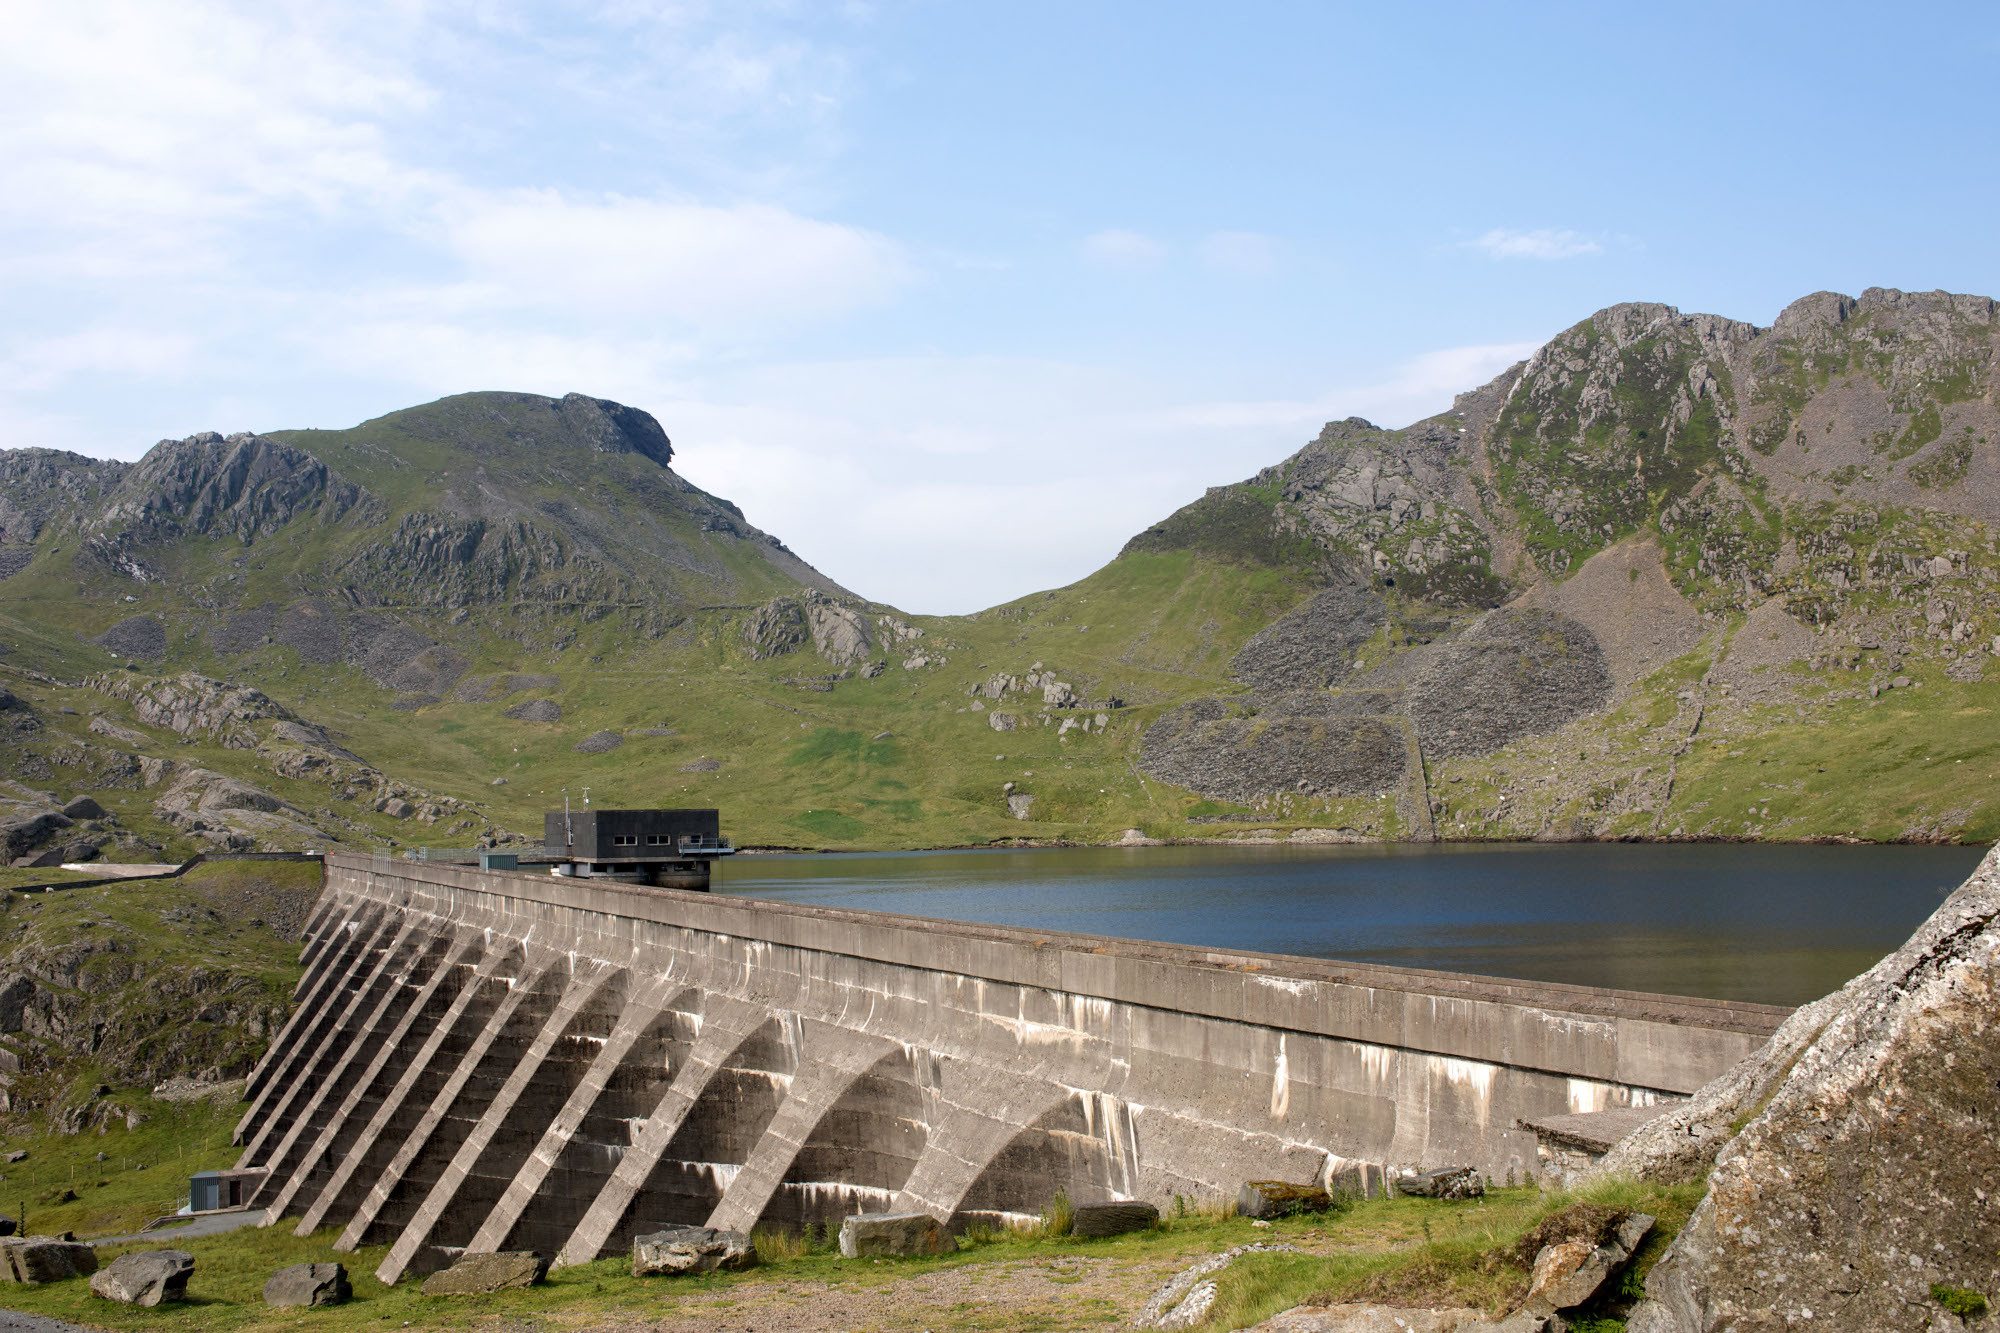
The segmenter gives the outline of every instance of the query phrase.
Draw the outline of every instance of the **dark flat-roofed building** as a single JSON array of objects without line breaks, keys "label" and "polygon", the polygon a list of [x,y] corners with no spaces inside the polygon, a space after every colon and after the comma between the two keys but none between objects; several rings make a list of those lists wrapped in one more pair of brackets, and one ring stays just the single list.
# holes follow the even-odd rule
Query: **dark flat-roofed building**
[{"label": "dark flat-roofed building", "polygon": [[589,809],[548,811],[545,818],[545,853],[560,860],[556,873],[584,876],[614,877],[669,887],[707,888],[711,861],[734,851],[721,837],[717,809]]}]

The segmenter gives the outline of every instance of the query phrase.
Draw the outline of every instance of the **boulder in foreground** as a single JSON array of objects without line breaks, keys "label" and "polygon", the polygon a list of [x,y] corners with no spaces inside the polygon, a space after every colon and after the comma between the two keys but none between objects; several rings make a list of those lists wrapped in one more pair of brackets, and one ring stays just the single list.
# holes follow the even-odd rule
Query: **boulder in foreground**
[{"label": "boulder in foreground", "polygon": [[189,1252],[173,1249],[130,1252],[120,1256],[91,1278],[90,1291],[96,1297],[147,1307],[157,1307],[164,1302],[184,1300],[188,1283],[195,1269],[195,1259]]},{"label": "boulder in foreground", "polygon": [[1272,1219],[1328,1211],[1333,1207],[1334,1200],[1327,1190],[1316,1184],[1268,1180],[1246,1182],[1239,1190],[1236,1207],[1239,1214],[1252,1219]]},{"label": "boulder in foreground", "polygon": [[426,1296],[484,1294],[508,1289],[527,1287],[540,1282],[545,1278],[550,1261],[535,1252],[519,1251],[465,1254],[449,1267],[433,1274],[424,1281],[421,1290]]},{"label": "boulder in foreground", "polygon": [[1147,1229],[1157,1225],[1160,1217],[1158,1208],[1152,1204],[1138,1201],[1118,1201],[1105,1203],[1078,1205],[1074,1207],[1071,1234],[1083,1238],[1104,1238]]},{"label": "boulder in foreground", "polygon": [[1430,1170],[1399,1178],[1395,1182],[1395,1189],[1399,1194],[1448,1200],[1459,1200],[1483,1197],[1484,1183],[1478,1172],[1472,1167],[1449,1167]]},{"label": "boulder in foreground", "polygon": [[1647,1300],[1630,1319],[1631,1333],[1762,1333],[1801,1326],[1849,1329],[1925,1329],[1946,1313],[1934,1289],[2000,1292],[2000,1045],[1993,1037],[1994,1014],[2000,1013],[2000,853],[1992,853],[1902,948],[1835,994],[1792,1015],[1763,1051],[1611,1150],[1599,1169],[1668,1179],[1693,1177],[1712,1158],[1708,1193],[1646,1280]]},{"label": "boulder in foreground", "polygon": [[95,1252],[89,1245],[69,1240],[42,1237],[26,1238],[0,1239],[0,1280],[30,1284],[59,1281],[95,1273],[98,1267]]},{"label": "boulder in foreground", "polygon": [[681,1226],[638,1237],[634,1240],[632,1266],[633,1276],[677,1275],[750,1268],[756,1264],[757,1257],[749,1237],[739,1232],[695,1226]]},{"label": "boulder in foreground", "polygon": [[1551,1313],[1584,1305],[1600,1292],[1607,1280],[1630,1260],[1656,1222],[1650,1214],[1632,1213],[1618,1220],[1595,1243],[1588,1237],[1567,1239],[1543,1247],[1535,1257],[1526,1308],[1532,1312]]},{"label": "boulder in foreground", "polygon": [[267,1306],[317,1308],[345,1303],[353,1294],[345,1267],[338,1263],[301,1263],[278,1270],[267,1281],[263,1290],[263,1298]]},{"label": "boulder in foreground", "polygon": [[933,1217],[924,1213],[852,1215],[842,1223],[839,1239],[840,1254],[848,1258],[871,1257],[912,1257],[948,1254],[956,1249],[955,1241]]}]

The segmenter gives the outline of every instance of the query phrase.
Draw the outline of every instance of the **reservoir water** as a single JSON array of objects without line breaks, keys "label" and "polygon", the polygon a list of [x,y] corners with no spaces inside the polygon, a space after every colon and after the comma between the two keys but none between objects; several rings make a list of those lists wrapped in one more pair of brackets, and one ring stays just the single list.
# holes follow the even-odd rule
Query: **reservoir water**
[{"label": "reservoir water", "polygon": [[1800,1004],[1827,994],[1898,946],[1976,866],[1985,849],[1969,847],[1656,844],[1371,844],[1321,847],[1255,846],[1017,849],[938,852],[741,856],[718,867],[715,891],[788,901],[1023,927],[1780,1004]]}]

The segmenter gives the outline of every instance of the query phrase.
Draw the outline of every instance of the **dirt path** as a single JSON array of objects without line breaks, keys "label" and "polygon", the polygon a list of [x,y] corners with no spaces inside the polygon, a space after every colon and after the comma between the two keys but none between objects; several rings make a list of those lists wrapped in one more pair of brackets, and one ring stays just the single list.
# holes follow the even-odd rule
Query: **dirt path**
[{"label": "dirt path", "polygon": [[769,1286],[746,1286],[680,1299],[659,1321],[619,1321],[591,1324],[582,1333],[913,1333],[923,1330],[1049,1330],[1100,1329],[1125,1326],[1166,1279],[1212,1251],[1206,1247],[1144,1257],[1061,1255],[958,1266],[884,1281],[868,1277],[851,1280],[775,1282]]}]

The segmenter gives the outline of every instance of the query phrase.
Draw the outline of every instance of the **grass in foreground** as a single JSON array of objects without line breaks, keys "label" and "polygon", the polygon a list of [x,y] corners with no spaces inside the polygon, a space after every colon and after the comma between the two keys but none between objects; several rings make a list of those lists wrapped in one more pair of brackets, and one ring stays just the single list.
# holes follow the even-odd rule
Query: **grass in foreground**
[{"label": "grass in foreground", "polygon": [[[1249,1255],[1225,1271],[1207,1329],[1243,1328],[1296,1304],[1354,1299],[1504,1309],[1521,1296],[1527,1275],[1512,1251],[1535,1226],[1579,1200],[1652,1213],[1661,1221],[1633,1267],[1642,1276],[1691,1211],[1701,1187],[1660,1188],[1610,1181],[1573,1196],[1513,1188],[1467,1204],[1408,1199],[1363,1201],[1338,1214],[1292,1218],[1264,1227],[1208,1211],[1168,1217],[1157,1229],[1099,1242],[1030,1232],[978,1232],[963,1239],[958,1254],[923,1260],[863,1262],[840,1260],[823,1237],[758,1236],[762,1266],[749,1272],[680,1279],[634,1279],[622,1256],[555,1271],[545,1286],[476,1298],[426,1298],[414,1279],[389,1288],[372,1278],[382,1247],[335,1255],[332,1229],[299,1239],[284,1228],[252,1229],[183,1243],[198,1261],[188,1303],[171,1316],[175,1328],[224,1330],[396,1328],[457,1329],[531,1321],[546,1330],[580,1328],[607,1321],[706,1318],[777,1328],[789,1303],[816,1289],[878,1302],[882,1326],[969,1330],[1019,1325],[1020,1315],[976,1299],[931,1309],[902,1284],[949,1269],[978,1269],[982,1288],[1021,1270],[1090,1259],[1160,1269],[1253,1241],[1295,1244],[1306,1253]],[[314,1312],[268,1310],[261,1302],[262,1283],[285,1264],[334,1259],[347,1264],[356,1296],[346,1307]],[[12,1308],[120,1329],[158,1326],[164,1315],[92,1299],[83,1281],[7,1290],[4,1302]],[[1129,1320],[1152,1286],[1148,1278],[1130,1309],[1110,1309],[1103,1300],[1081,1300],[1030,1322],[1050,1329],[1097,1327]]]},{"label": "grass in foreground", "polygon": [[1543,1193],[1532,1188],[1494,1191],[1478,1202],[1446,1203],[1417,1199],[1373,1200],[1357,1205],[1330,1228],[1331,1253],[1249,1255],[1222,1274],[1207,1328],[1244,1328],[1296,1305],[1364,1301],[1406,1306],[1475,1307],[1495,1314],[1507,1310],[1526,1294],[1529,1271],[1514,1250],[1536,1226],[1578,1203],[1649,1213],[1658,1221],[1625,1274],[1625,1284],[1637,1284],[1667,1247],[1705,1191],[1705,1184],[1664,1186],[1611,1179],[1574,1193]]}]

